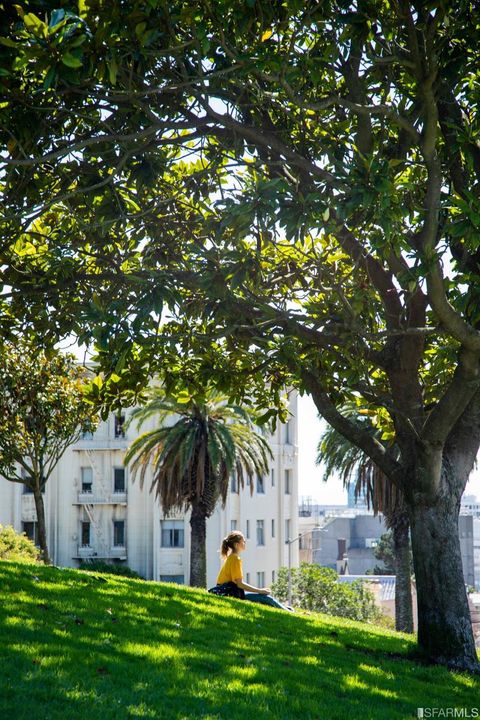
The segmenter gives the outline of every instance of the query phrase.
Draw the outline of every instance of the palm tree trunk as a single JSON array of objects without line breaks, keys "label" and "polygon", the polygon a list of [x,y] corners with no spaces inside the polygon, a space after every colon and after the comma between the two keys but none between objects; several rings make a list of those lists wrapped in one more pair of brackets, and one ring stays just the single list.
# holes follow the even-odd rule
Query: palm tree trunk
[{"label": "palm tree trunk", "polygon": [[207,583],[206,574],[206,520],[207,516],[202,502],[197,500],[192,503],[190,523],[191,529],[190,575],[190,586],[197,587],[205,588]]}]

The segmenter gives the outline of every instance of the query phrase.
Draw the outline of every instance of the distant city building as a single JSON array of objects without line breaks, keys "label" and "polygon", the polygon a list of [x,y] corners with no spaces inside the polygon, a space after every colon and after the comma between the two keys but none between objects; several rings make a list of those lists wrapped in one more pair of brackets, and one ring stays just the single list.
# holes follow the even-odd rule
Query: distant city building
[{"label": "distant city building", "polygon": [[357,498],[355,498],[355,482],[351,481],[348,487],[348,507],[360,509],[364,511],[368,509],[366,495],[364,491],[361,492]]},{"label": "distant city building", "polygon": [[473,521],[473,546],[475,589],[480,592],[480,502],[475,495],[464,495],[462,498],[460,511],[461,515],[468,515],[472,517]]},{"label": "distant city building", "polygon": [[480,591],[480,518],[474,517],[473,520],[473,541],[474,549],[473,547],[474,557],[474,566],[475,588],[478,591]]},{"label": "distant city building", "polygon": [[[151,472],[147,472],[143,491],[138,479],[134,483],[122,462],[127,448],[136,437],[136,429],[133,425],[126,429],[127,413],[115,413],[103,422],[95,433],[86,435],[66,451],[47,483],[45,493],[45,508],[49,551],[54,564],[61,566],[78,566],[83,560],[98,559],[127,565],[147,579],[189,583],[190,536],[189,514],[178,514],[165,516],[159,503],[150,492]],[[256,585],[267,586],[275,580],[279,568],[287,564],[287,539],[298,536],[297,395],[291,392],[290,399],[291,419],[268,438],[273,455],[268,476],[253,479],[253,495],[249,486],[240,492],[236,478],[232,476],[230,490],[225,508],[218,507],[207,523],[207,576],[209,586],[214,585],[220,565],[219,548],[222,538],[231,531],[238,529],[247,536],[247,548],[243,556],[247,582]],[[38,534],[33,494],[26,492],[25,486],[0,478],[0,524],[9,525],[35,539]],[[293,565],[298,565],[298,542],[291,547]],[[152,427],[146,423],[141,432]]]},{"label": "distant city building", "polygon": [[[345,515],[327,518],[322,526],[310,528],[308,534],[311,538],[309,549],[311,559],[304,556],[305,560],[336,569],[339,558],[339,545],[340,541],[345,541],[345,552],[348,563],[348,575],[362,575],[373,570],[376,565],[381,566],[381,562],[375,558],[374,549],[378,543],[382,534],[386,533],[387,529],[382,515],[374,516],[370,514],[351,517]],[[459,521],[459,533],[463,566],[465,581],[469,586],[475,586],[473,517],[461,514]],[[304,521],[301,517],[299,526],[301,531],[305,527]]]}]

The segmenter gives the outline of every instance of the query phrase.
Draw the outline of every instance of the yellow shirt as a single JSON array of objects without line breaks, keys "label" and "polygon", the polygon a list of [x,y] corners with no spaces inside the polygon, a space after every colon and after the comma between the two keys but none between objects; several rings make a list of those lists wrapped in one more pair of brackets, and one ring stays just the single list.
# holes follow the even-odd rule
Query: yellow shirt
[{"label": "yellow shirt", "polygon": [[242,562],[237,553],[231,553],[226,559],[217,577],[217,584],[220,584],[233,581],[243,577]]}]

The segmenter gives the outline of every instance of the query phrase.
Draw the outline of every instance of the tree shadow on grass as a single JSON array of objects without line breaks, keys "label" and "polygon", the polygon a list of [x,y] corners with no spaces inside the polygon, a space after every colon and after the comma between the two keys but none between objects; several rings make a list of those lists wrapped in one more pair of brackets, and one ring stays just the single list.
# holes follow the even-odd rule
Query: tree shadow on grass
[{"label": "tree shadow on grass", "polygon": [[70,571],[48,568],[37,571],[0,563],[2,663],[4,670],[0,676],[0,718],[18,720],[56,720],[140,718],[209,718],[275,720],[330,718],[343,720],[416,717],[416,708],[435,703],[438,707],[474,705],[480,689],[479,680],[438,668],[426,668],[402,658],[416,646],[412,638],[337,619],[290,615],[264,606],[211,596],[204,592],[107,576],[107,583]]}]

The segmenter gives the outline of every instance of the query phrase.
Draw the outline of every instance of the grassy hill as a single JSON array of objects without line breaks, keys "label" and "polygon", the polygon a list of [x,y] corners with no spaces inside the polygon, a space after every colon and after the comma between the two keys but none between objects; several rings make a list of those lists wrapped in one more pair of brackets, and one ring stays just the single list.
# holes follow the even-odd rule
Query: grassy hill
[{"label": "grassy hill", "polygon": [[198,590],[76,571],[0,562],[0,719],[5,720],[116,720],[143,718],[178,720],[324,720],[390,720],[417,717],[417,707],[480,707],[480,680],[437,667],[426,667],[407,657],[415,648],[414,638],[346,620],[317,615],[295,615],[241,601],[217,598]]}]

